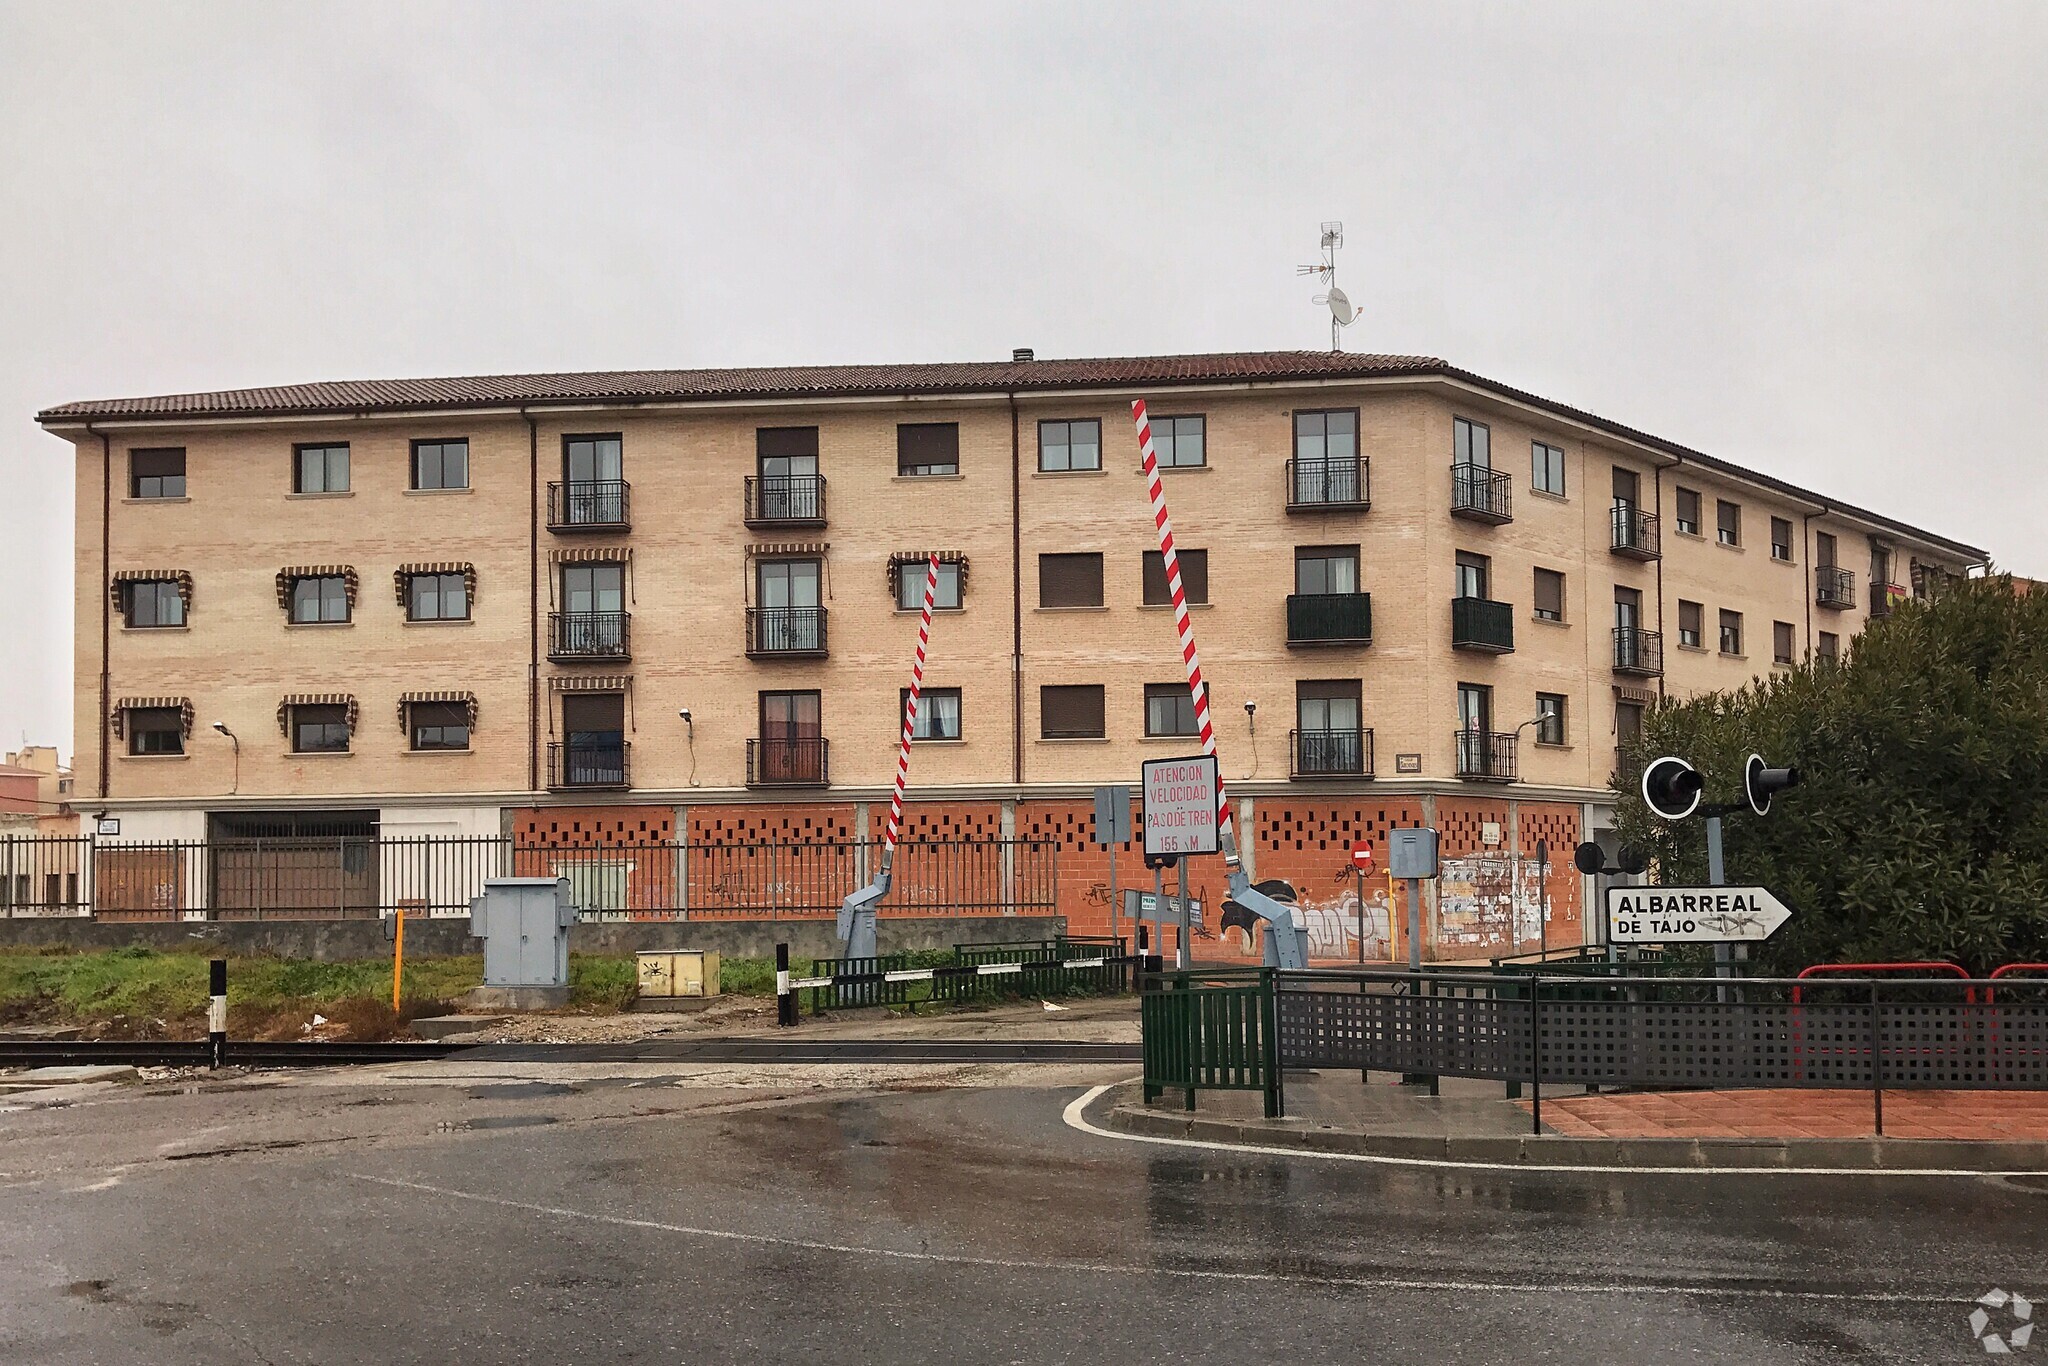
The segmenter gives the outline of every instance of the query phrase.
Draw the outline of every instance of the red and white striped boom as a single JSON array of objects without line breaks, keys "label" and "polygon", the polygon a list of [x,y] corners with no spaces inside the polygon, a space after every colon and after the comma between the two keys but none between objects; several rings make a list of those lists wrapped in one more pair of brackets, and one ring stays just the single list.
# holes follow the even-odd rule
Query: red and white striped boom
[{"label": "red and white striped boom", "polygon": [[915,722],[918,713],[933,616],[940,560],[937,551],[929,555],[912,677],[905,708],[891,807],[886,827],[883,854],[883,869],[888,870],[898,840]]},{"label": "red and white striped boom", "polygon": [[[1145,403],[1139,399],[1131,403],[1148,489],[1194,709],[1195,720],[1205,755],[1216,755],[1215,736],[1170,521]],[[1234,856],[1230,805],[1224,792],[1219,765],[1218,782],[1218,832],[1226,852]]]}]

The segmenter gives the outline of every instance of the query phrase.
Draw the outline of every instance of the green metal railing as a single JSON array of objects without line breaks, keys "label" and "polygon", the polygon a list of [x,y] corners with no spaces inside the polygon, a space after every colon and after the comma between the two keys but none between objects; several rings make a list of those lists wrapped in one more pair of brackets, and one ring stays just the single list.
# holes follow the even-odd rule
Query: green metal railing
[{"label": "green metal railing", "polygon": [[1141,1000],[1141,1028],[1143,1043],[1143,1098],[1147,1104],[1170,1090],[1183,1093],[1185,1108],[1193,1111],[1198,1090],[1255,1090],[1263,1093],[1265,1116],[1277,1119],[1283,1108],[1274,978],[1272,969],[1213,972],[1174,972],[1148,977]]}]

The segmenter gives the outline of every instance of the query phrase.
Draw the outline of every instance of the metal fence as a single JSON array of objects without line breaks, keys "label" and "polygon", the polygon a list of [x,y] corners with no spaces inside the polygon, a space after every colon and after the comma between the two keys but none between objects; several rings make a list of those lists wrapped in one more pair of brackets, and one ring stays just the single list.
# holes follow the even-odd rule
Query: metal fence
[{"label": "metal fence", "polygon": [[[393,913],[461,916],[488,879],[509,876],[566,877],[584,919],[801,919],[833,916],[846,895],[869,882],[880,865],[880,842],[705,844],[674,842],[575,846],[528,843],[505,837],[296,837],[153,842],[112,842],[85,838],[0,838],[0,917],[91,915],[110,920],[373,918]],[[1053,913],[1059,902],[1055,844],[1050,841],[910,841],[898,845],[884,916]]]},{"label": "metal fence", "polygon": [[1246,1033],[1248,992],[1270,995],[1273,1042],[1268,1069],[1319,1068],[1478,1078],[1543,1086],[1686,1088],[1855,1088],[1881,1095],[1885,1089],[2048,1089],[2048,982],[2033,980],[1885,979],[1771,980],[1528,973],[1226,970],[1162,974],[1148,982],[1143,1014],[1149,1093],[1269,1084]]}]

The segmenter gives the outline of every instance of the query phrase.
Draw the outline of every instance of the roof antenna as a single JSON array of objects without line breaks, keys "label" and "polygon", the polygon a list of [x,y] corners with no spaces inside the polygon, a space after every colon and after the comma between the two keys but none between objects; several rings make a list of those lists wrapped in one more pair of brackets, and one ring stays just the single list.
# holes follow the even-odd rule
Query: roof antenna
[{"label": "roof antenna", "polygon": [[1348,297],[1335,283],[1335,251],[1343,245],[1343,224],[1339,221],[1325,221],[1320,224],[1321,264],[1297,266],[1297,276],[1314,276],[1328,287],[1326,291],[1313,297],[1312,302],[1327,307],[1331,315],[1331,348],[1333,352],[1340,350],[1339,337],[1340,328],[1354,321],[1356,313]]}]

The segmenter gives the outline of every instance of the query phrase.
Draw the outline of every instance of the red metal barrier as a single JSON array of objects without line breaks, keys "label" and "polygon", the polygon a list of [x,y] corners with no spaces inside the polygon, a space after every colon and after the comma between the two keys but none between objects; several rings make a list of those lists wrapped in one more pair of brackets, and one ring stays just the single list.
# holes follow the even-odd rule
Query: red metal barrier
[{"label": "red metal barrier", "polygon": [[[2048,963],[2021,963],[2005,964],[1988,975],[1994,981],[2010,976],[2015,977],[2025,974],[2048,976]],[[1986,995],[1987,1001],[1995,1001],[1995,988],[1987,988]]]},{"label": "red metal barrier", "polygon": [[[1951,977],[1969,981],[1971,975],[1960,966],[1951,962],[1922,962],[1819,964],[1810,966],[1797,973],[1799,981],[1821,976],[1836,975],[1864,977],[1889,974]],[[1966,988],[1965,1004],[1976,1004],[1975,988]],[[1791,998],[1794,1005],[1801,1004],[1801,989],[1795,985]]]}]

